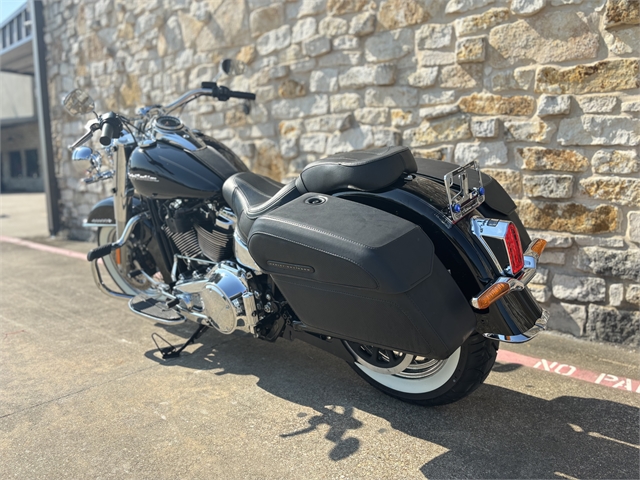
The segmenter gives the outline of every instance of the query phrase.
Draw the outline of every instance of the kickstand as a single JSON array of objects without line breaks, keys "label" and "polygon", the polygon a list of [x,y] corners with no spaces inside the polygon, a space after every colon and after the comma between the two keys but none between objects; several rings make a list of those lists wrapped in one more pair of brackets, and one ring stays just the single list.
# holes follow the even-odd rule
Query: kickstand
[{"label": "kickstand", "polygon": [[[184,344],[179,347],[175,347],[157,333],[152,333],[152,338],[158,350],[161,354],[163,359],[177,358],[185,348],[196,341],[209,327],[204,324],[200,324],[196,331],[192,335]],[[156,338],[156,337],[169,346],[166,347],[160,347]]]}]

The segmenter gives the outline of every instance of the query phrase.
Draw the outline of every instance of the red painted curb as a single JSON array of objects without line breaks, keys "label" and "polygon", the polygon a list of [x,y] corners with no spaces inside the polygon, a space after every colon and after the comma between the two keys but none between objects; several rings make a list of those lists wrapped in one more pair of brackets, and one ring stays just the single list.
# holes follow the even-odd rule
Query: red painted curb
[{"label": "red painted curb", "polygon": [[41,251],[83,260],[86,260],[86,254],[84,254],[70,250],[59,248],[13,237],[4,236],[0,236],[0,242],[10,243]]}]

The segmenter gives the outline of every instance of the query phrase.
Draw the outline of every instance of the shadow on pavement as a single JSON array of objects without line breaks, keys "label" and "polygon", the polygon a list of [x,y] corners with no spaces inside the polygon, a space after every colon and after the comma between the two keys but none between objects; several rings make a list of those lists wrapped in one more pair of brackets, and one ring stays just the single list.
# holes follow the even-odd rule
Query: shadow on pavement
[{"label": "shadow on pavement", "polygon": [[[191,354],[169,362],[162,361],[150,350],[146,356],[168,366],[213,371],[215,375],[251,375],[258,378],[257,387],[290,402],[314,409],[318,414],[309,417],[307,427],[298,431],[278,433],[281,438],[293,438],[311,432],[323,424],[329,427],[326,439],[335,444],[329,455],[334,462],[346,458],[358,451],[361,442],[375,442],[382,450],[395,447],[385,442],[386,429],[378,429],[375,438],[355,438],[363,423],[352,415],[356,409],[386,420],[395,429],[405,434],[445,447],[447,452],[425,463],[420,470],[428,478],[640,478],[638,409],[614,401],[566,396],[546,400],[498,386],[484,385],[469,397],[455,404],[434,408],[427,408],[406,404],[384,395],[366,384],[342,361],[303,343],[280,340],[274,345],[241,336],[224,337],[208,331],[198,342],[205,342]],[[502,375],[514,370],[508,365],[496,366],[492,375]],[[211,339],[215,336],[215,347],[211,348]],[[300,412],[297,417],[306,417],[306,413]],[[172,333],[185,334],[171,329]]]}]

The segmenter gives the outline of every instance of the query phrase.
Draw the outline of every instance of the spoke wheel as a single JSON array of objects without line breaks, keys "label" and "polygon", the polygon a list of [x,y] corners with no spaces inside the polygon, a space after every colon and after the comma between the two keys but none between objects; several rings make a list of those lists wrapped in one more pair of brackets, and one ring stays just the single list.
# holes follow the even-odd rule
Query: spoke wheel
[{"label": "spoke wheel", "polygon": [[[345,347],[354,358],[351,367],[371,385],[387,394],[404,401],[427,406],[434,406],[455,402],[470,394],[482,384],[490,372],[497,354],[498,342],[488,339],[475,332],[448,358],[441,360],[399,353],[393,357],[394,367],[381,368],[387,357],[390,363],[392,358],[380,352],[388,352],[388,350],[377,350],[351,342],[344,342]],[[399,358],[403,358],[406,363],[398,362]],[[370,357],[366,358],[366,353],[371,353]]]}]

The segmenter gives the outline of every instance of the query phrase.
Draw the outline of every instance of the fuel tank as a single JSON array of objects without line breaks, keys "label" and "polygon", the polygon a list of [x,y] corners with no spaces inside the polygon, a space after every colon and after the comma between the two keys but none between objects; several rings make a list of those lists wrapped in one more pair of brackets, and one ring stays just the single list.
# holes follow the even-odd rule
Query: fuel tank
[{"label": "fuel tank", "polygon": [[133,150],[130,158],[128,175],[137,193],[143,196],[159,199],[186,198],[208,198],[214,196],[220,191],[225,180],[236,173],[249,170],[242,161],[229,149],[212,138],[186,128],[176,117],[160,117],[154,126],[155,139],[147,141]]}]

